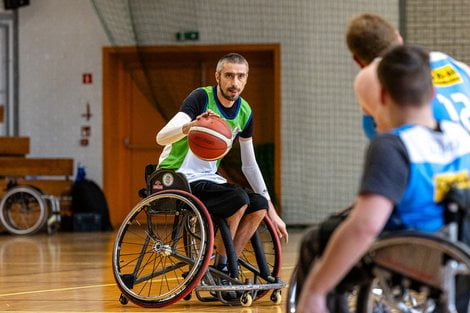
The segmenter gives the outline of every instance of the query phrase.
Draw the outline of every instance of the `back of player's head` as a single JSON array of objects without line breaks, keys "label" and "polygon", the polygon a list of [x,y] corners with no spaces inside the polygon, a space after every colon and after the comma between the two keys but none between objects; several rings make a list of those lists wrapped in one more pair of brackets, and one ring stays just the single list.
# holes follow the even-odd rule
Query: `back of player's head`
[{"label": "back of player's head", "polygon": [[433,96],[433,90],[431,70],[428,51],[418,46],[408,45],[399,45],[388,51],[383,57],[378,66],[377,72],[380,83],[395,103],[400,106],[412,106],[417,107],[429,104]]},{"label": "back of player's head", "polygon": [[395,28],[387,21],[379,15],[371,13],[363,13],[353,18],[349,24],[346,33],[346,42],[349,49],[353,55],[366,65],[370,63],[377,57],[381,56],[388,49],[397,44],[401,44],[401,38],[396,28]]},{"label": "back of player's head", "polygon": [[222,69],[224,64],[226,63],[245,64],[248,72],[249,66],[247,60],[241,55],[237,53],[229,53],[220,58],[217,64],[216,71],[216,72],[220,73]]}]

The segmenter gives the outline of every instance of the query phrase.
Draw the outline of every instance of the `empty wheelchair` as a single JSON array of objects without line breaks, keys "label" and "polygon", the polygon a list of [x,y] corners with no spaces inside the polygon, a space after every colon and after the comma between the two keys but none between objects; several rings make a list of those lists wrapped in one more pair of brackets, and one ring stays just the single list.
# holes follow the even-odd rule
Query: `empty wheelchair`
[{"label": "empty wheelchair", "polygon": [[10,233],[18,235],[26,235],[33,234],[46,227],[49,233],[55,232],[59,228],[60,222],[60,206],[59,199],[55,196],[43,194],[38,188],[26,185],[9,184],[7,191],[3,196],[0,202],[0,220],[3,227]]},{"label": "empty wheelchair", "polygon": [[[446,205],[446,214],[448,222],[443,233],[429,234],[412,231],[404,231],[385,233],[374,243],[356,267],[349,273],[361,273],[361,278],[354,287],[348,286],[344,294],[350,312],[374,313],[409,312],[457,312],[456,307],[461,311],[470,312],[468,301],[470,294],[470,248],[458,240],[463,237],[458,226],[463,222],[465,214],[470,208],[470,190],[452,188],[448,195],[449,200]],[[299,276],[297,267],[291,276],[286,303],[286,312],[291,313],[296,312],[296,303],[301,291],[298,282]],[[339,288],[343,284],[347,285],[355,282],[344,279]]]},{"label": "empty wheelchair", "polygon": [[[265,218],[240,256],[236,258],[229,230],[225,220],[210,216],[203,203],[191,194],[189,186],[184,176],[171,170],[157,169],[153,166],[146,166],[146,188],[139,193],[145,198],[137,204],[126,217],[117,233],[113,251],[113,274],[122,293],[120,299],[121,303],[126,304],[129,300],[138,305],[145,307],[160,307],[174,303],[181,299],[189,300],[194,294],[202,302],[217,301],[228,304],[248,306],[271,291],[271,300],[278,305],[281,300],[281,290],[285,285],[278,276],[281,264],[281,247],[279,239],[269,219]],[[216,232],[220,232],[227,250],[229,274],[215,269],[212,265],[213,261],[214,237]]]}]

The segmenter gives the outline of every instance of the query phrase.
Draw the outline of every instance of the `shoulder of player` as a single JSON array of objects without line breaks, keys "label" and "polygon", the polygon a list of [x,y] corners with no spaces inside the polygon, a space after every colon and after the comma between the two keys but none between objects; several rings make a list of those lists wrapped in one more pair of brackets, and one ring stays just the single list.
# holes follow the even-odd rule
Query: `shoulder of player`
[{"label": "shoulder of player", "polygon": [[368,149],[371,154],[377,157],[383,157],[387,158],[397,153],[400,155],[407,155],[406,149],[404,143],[401,138],[397,134],[393,133],[381,133],[376,136],[370,143]]},{"label": "shoulder of player", "polygon": [[435,67],[436,65],[433,66],[434,63],[440,64],[439,61],[446,60],[457,65],[461,70],[465,71],[468,76],[470,76],[470,68],[467,64],[455,59],[447,54],[439,51],[431,51],[430,54],[431,67]]},{"label": "shoulder of player", "polygon": [[208,101],[208,96],[206,91],[202,88],[197,88],[190,93],[184,100],[180,108],[180,111],[185,113],[189,115],[191,119],[195,119],[198,115],[202,113]]},{"label": "shoulder of player", "polygon": [[357,97],[360,103],[362,108],[365,112],[370,114],[373,109],[371,106],[375,105],[378,99],[380,90],[380,86],[376,72],[377,68],[378,62],[374,62],[369,65],[361,70],[356,76],[354,82],[354,90]]},{"label": "shoulder of player", "polygon": [[374,83],[378,81],[377,74],[377,70],[378,62],[373,62],[367,66],[362,69],[361,70],[356,76],[354,82],[354,89],[362,91],[363,89],[367,89],[366,87],[372,82]]},{"label": "shoulder of player", "polygon": [[206,87],[201,87],[196,89],[191,92],[190,96],[192,96],[198,99],[207,99],[208,95],[207,90],[206,92]]},{"label": "shoulder of player", "polygon": [[433,51],[429,52],[430,61],[432,62],[436,62],[447,58],[450,58],[450,56],[445,53],[438,51]]}]

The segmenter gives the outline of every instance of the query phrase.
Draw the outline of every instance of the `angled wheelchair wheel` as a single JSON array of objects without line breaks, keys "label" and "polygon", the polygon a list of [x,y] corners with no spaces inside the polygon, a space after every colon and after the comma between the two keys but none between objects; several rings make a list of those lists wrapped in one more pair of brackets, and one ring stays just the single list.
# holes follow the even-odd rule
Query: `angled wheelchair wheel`
[{"label": "angled wheelchair wheel", "polygon": [[[299,276],[299,270],[297,266],[296,266],[293,271],[290,278],[288,287],[285,307],[286,309],[286,313],[296,313],[297,311],[296,304],[298,303],[301,292],[301,289],[298,282]],[[348,292],[345,292],[343,296],[345,300],[343,300],[345,304],[343,305],[341,310],[335,310],[338,312],[347,312],[352,313],[356,312],[358,288],[354,288]],[[336,301],[336,305],[340,304]],[[373,313],[379,313],[378,311]]]},{"label": "angled wheelchair wheel", "polygon": [[212,223],[206,208],[199,200],[189,193],[181,190],[166,190],[152,195],[139,202],[128,215],[118,231],[113,250],[113,270],[114,276],[124,298],[144,307],[160,307],[171,304],[188,295],[199,282],[205,273],[211,257],[214,237]]},{"label": "angled wheelchair wheel", "polygon": [[40,191],[30,186],[15,186],[7,191],[0,202],[0,208],[1,210],[0,219],[6,230],[13,234],[22,235],[32,234],[40,230],[44,225],[48,216],[48,206]]},{"label": "angled wheelchair wheel", "polygon": [[[279,274],[282,259],[281,244],[270,219],[266,216],[259,226],[255,234],[246,246],[239,257],[239,276],[241,281],[246,281],[247,279],[254,284],[260,284],[273,283]],[[259,290],[254,300],[256,300],[267,294],[270,290]]]},{"label": "angled wheelchair wheel", "polygon": [[[398,311],[405,312],[436,312],[447,311],[448,304],[443,299],[453,297],[452,301],[457,301],[456,296],[448,293],[455,287],[457,293],[468,292],[468,282],[470,278],[470,250],[460,243],[454,243],[434,235],[414,233],[403,236],[393,236],[377,241],[369,251],[367,256],[374,264],[373,272],[374,279],[360,288],[357,295],[357,312],[385,313]],[[459,290],[455,283],[448,285],[447,277],[454,275],[465,282],[464,287]],[[447,274],[449,262],[453,262],[451,272]],[[468,305],[468,301],[464,306],[464,312]]]},{"label": "angled wheelchair wheel", "polygon": [[286,303],[286,313],[295,313],[296,311],[296,303],[298,302],[298,298],[300,294],[300,290],[298,290],[297,282],[298,270],[297,266],[296,266],[293,271],[290,278],[287,292]]},{"label": "angled wheelchair wheel", "polygon": [[[376,278],[368,284],[362,287],[359,291],[357,299],[357,312],[362,313],[372,312],[375,313],[389,313],[398,311],[401,312],[435,312],[435,310],[439,304],[436,295],[432,295],[429,289],[416,289],[414,290],[404,286],[395,286],[391,289],[392,286],[388,283],[382,282],[380,279]],[[390,298],[391,294],[387,294],[392,291],[394,294],[393,298]],[[401,310],[398,309],[400,306]]]}]

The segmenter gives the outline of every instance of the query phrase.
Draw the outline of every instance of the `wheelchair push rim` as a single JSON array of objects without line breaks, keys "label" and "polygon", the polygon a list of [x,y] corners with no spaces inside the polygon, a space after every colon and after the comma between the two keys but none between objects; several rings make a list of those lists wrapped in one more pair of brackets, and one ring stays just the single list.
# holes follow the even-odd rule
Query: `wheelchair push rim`
[{"label": "wheelchair push rim", "polygon": [[142,200],[131,210],[118,231],[113,250],[113,273],[118,286],[125,297],[136,304],[145,307],[160,307],[171,304],[188,295],[197,285],[205,273],[210,262],[213,246],[214,237],[212,224],[208,211],[200,201],[188,192],[177,190],[166,190],[152,195]]}]

